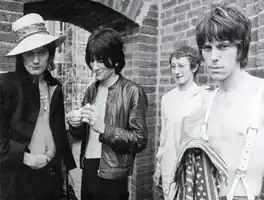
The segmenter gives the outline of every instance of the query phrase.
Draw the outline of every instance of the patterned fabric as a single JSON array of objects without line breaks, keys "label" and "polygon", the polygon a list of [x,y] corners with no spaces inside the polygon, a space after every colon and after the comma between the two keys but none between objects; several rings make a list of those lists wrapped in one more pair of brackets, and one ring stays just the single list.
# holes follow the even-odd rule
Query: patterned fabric
[{"label": "patterned fabric", "polygon": [[49,33],[46,28],[44,23],[40,23],[36,24],[31,24],[30,26],[24,27],[15,31],[16,39],[18,43],[28,36],[36,33],[42,33],[40,32],[44,33],[49,34]]},{"label": "patterned fabric", "polygon": [[220,187],[223,183],[227,184],[227,167],[225,163],[213,149],[209,145],[206,141],[196,138],[189,138],[182,142],[180,150],[179,158],[178,158],[175,170],[176,194],[174,200],[219,200],[219,191]]}]

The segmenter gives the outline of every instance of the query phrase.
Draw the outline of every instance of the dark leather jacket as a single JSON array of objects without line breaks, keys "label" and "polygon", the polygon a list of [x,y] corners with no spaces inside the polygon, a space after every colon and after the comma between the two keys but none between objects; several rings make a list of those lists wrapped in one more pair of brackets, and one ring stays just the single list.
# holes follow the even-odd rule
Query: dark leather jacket
[{"label": "dark leather jacket", "polygon": [[[105,121],[105,130],[103,134],[100,134],[99,139],[102,144],[102,150],[98,174],[98,176],[108,179],[117,179],[126,177],[132,174],[135,155],[146,147],[148,138],[147,137],[148,132],[146,123],[147,119],[147,109],[148,103],[146,95],[141,87],[120,75],[119,79],[109,88],[106,106]],[[74,138],[82,140],[80,160],[82,168],[83,166],[82,160],[83,161],[89,134],[89,125],[86,123],[77,128],[70,127],[70,129]],[[92,104],[94,101],[96,96],[99,83],[98,82],[87,88],[82,105],[89,103]]]}]

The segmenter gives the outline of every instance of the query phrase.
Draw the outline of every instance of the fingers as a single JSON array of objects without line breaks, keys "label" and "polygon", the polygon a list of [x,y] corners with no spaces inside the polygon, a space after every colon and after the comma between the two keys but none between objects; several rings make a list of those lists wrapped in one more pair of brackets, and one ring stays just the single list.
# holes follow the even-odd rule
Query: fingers
[{"label": "fingers", "polygon": [[83,123],[87,123],[91,125],[96,121],[97,117],[96,108],[95,106],[88,103],[86,105],[81,108],[77,110],[74,110],[68,113],[67,112],[66,119],[67,121],[71,126],[76,127],[80,126]]},{"label": "fingers", "polygon": [[66,114],[66,119],[68,122],[73,121],[80,121],[81,117],[80,115],[81,111],[81,109],[76,109],[78,110],[73,110]]},{"label": "fingers", "polygon": [[80,127],[78,126],[82,125],[83,121],[82,123],[82,118],[77,119],[79,120],[71,120],[67,122],[73,127]]},{"label": "fingers", "polygon": [[93,112],[88,109],[84,108],[81,113],[80,116],[83,118],[87,118],[87,119],[93,115]]},{"label": "fingers", "polygon": [[154,175],[153,179],[155,183],[156,186],[158,186],[159,182],[159,177],[156,175]]},{"label": "fingers", "polygon": [[37,157],[37,164],[38,162],[41,163],[45,163],[50,162],[51,158],[49,156],[45,155],[41,155],[43,154],[35,156]]},{"label": "fingers", "polygon": [[67,118],[71,118],[72,117],[74,112],[72,111],[71,111],[67,113],[65,117]]},{"label": "fingers", "polygon": [[91,120],[90,116],[89,118],[83,117],[81,121],[85,123],[86,123],[90,124]]},{"label": "fingers", "polygon": [[36,163],[35,161],[34,165],[29,166],[33,169],[40,169],[46,166],[51,160],[51,158],[49,156],[42,154],[34,156],[36,157]]},{"label": "fingers", "polygon": [[71,112],[67,113],[66,118],[67,121],[71,126],[76,127],[80,126],[82,123],[81,118],[82,120],[81,113],[80,115],[82,108],[79,109],[70,111]]},{"label": "fingers", "polygon": [[159,181],[161,176],[161,172],[159,168],[156,168],[155,173],[154,171],[153,179],[155,183],[156,187],[157,186],[159,185]]},{"label": "fingers", "polygon": [[92,105],[88,103],[82,108],[87,109],[88,109],[94,112],[96,111],[96,109],[95,105]]},{"label": "fingers", "polygon": [[94,105],[86,104],[83,108],[81,112],[82,121],[81,119],[81,121],[89,124],[92,125],[94,124],[97,118],[96,107]]},{"label": "fingers", "polygon": [[78,110],[73,110],[71,111],[66,114],[66,118],[70,118],[78,116]]},{"label": "fingers", "polygon": [[51,151],[49,149],[46,153],[46,155],[50,158],[52,158],[54,155],[55,154]]},{"label": "fingers", "polygon": [[82,117],[81,121],[85,123],[87,123],[91,126],[94,126],[96,119],[97,118],[88,115],[88,118],[87,116],[83,117]]}]

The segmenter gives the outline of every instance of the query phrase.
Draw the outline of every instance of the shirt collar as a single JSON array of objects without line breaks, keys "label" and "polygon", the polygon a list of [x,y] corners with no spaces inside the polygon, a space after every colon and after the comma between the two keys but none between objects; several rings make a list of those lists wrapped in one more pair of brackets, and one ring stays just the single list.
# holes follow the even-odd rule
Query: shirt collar
[{"label": "shirt collar", "polygon": [[[117,79],[106,87],[109,89],[114,89],[117,85],[119,81],[123,78],[121,74],[119,74]],[[100,82],[96,82],[95,85],[97,87],[97,89],[100,84]]]}]

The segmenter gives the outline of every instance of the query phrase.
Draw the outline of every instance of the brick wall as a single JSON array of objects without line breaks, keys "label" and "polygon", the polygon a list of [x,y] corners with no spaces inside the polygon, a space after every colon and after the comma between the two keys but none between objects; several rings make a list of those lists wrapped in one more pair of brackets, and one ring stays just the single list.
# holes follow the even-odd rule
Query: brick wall
[{"label": "brick wall", "polygon": [[7,58],[2,55],[6,54],[14,45],[15,39],[13,35],[12,33],[11,35],[11,23],[20,17],[23,13],[23,5],[21,2],[13,0],[1,0],[0,3],[0,64],[1,62],[0,69],[0,73],[4,71],[13,70],[14,70],[14,59],[12,58]]},{"label": "brick wall", "polygon": [[[159,21],[159,29],[160,37],[159,50],[158,83],[158,93],[159,98],[157,100],[158,110],[160,110],[160,104],[161,96],[175,86],[174,81],[171,77],[171,73],[169,67],[169,54],[182,44],[192,45],[190,46],[196,47],[195,34],[195,29],[197,18],[205,9],[209,8],[212,3],[220,2],[225,3],[234,3],[240,6],[249,17],[252,23],[253,28],[252,31],[252,40],[249,55],[249,64],[246,69],[253,75],[264,78],[264,0],[161,0],[159,6],[159,12],[160,16]],[[209,83],[208,76],[204,67],[201,67],[196,81],[200,85]],[[157,121],[157,125],[160,131],[160,111]],[[157,139],[159,136],[159,130],[157,133]]]},{"label": "brick wall", "polygon": [[123,37],[125,44],[126,66],[124,70],[124,75],[130,78],[142,86],[147,94],[149,103],[148,116],[149,142],[146,149],[141,153],[137,155],[136,160],[133,177],[131,179],[130,189],[131,191],[131,199],[149,200],[152,199],[152,177],[154,166],[155,143],[156,127],[157,105],[156,99],[157,91],[157,61],[158,55],[157,51],[158,37],[158,9],[156,5],[151,5],[143,21],[142,26],[135,28],[127,33]]},{"label": "brick wall", "polygon": [[[247,68],[252,74],[263,77],[263,72],[264,63],[263,59],[264,47],[264,19],[263,21],[264,14],[263,7],[264,9],[264,4],[263,0],[187,0],[163,0],[160,6],[160,35],[161,39],[160,48],[160,73],[161,75],[159,85],[160,83],[160,94],[162,94],[170,89],[173,81],[170,77],[170,72],[168,66],[168,58],[170,53],[182,44],[190,45],[196,47],[195,32],[196,21],[198,16],[213,3],[219,2],[226,3],[234,3],[240,6],[250,18],[253,27],[252,32],[252,40],[249,55],[249,64]],[[198,84],[204,84],[208,83],[208,78],[206,74],[206,69],[201,68],[200,72],[197,78]]]}]

